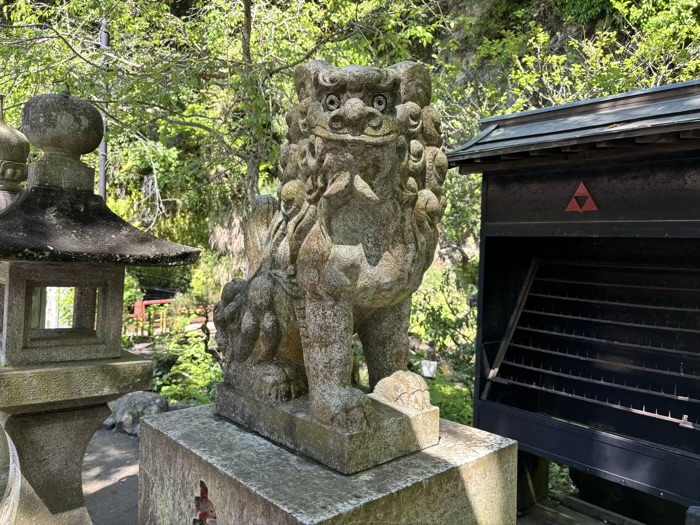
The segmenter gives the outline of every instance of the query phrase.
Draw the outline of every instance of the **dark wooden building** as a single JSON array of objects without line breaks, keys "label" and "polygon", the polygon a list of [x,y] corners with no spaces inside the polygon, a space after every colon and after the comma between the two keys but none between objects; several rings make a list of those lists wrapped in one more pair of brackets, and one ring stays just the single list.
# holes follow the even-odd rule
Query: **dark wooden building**
[{"label": "dark wooden building", "polygon": [[700,505],[700,82],[695,81],[507,116],[482,120],[482,133],[464,146],[447,154],[451,165],[464,173],[483,173],[483,194],[477,371],[476,427],[517,439],[521,450],[683,505]]}]

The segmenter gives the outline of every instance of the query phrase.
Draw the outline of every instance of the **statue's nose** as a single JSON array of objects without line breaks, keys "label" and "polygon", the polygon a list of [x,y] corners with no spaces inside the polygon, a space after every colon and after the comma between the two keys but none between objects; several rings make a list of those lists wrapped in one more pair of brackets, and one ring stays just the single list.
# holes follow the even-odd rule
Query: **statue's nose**
[{"label": "statue's nose", "polygon": [[361,99],[353,98],[346,101],[341,108],[333,112],[330,118],[329,123],[331,129],[336,130],[349,129],[361,132],[365,130],[367,114],[367,108],[365,104]]}]

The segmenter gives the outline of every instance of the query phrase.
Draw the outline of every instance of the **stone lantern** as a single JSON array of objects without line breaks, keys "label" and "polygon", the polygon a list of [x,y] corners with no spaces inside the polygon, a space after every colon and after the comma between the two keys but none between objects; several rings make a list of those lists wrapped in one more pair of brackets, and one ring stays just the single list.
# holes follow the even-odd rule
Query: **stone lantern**
[{"label": "stone lantern", "polygon": [[[106,403],[128,392],[151,388],[152,364],[124,351],[121,346],[124,276],[126,264],[168,266],[194,263],[198,256],[198,250],[161,240],[137,229],[116,216],[94,192],[94,170],[79,160],[81,155],[92,152],[101,142],[103,128],[101,115],[90,103],[64,95],[46,95],[33,98],[25,105],[22,128],[30,142],[44,152],[42,158],[28,167],[28,186],[0,214],[0,383],[0,422],[16,447],[23,481],[16,524],[92,524],[85,507],[82,489],[82,461],[88,442],[110,412]],[[18,190],[6,184],[22,179],[22,156],[26,159],[29,147],[18,132],[9,131],[0,120],[0,166],[11,166],[14,175],[1,179],[2,190]]]},{"label": "stone lantern", "polygon": [[28,141],[22,133],[10,127],[5,123],[4,116],[3,98],[0,94],[0,209],[4,208],[10,204],[21,189],[20,184],[27,179],[27,170],[26,161],[29,154],[30,146]]}]

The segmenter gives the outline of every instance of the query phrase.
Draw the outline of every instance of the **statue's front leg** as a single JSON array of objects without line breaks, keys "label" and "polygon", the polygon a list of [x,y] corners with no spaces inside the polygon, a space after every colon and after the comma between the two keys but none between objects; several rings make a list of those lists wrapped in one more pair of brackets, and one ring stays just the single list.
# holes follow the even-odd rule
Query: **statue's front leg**
[{"label": "statue's front leg", "polygon": [[351,431],[366,428],[372,413],[371,402],[365,394],[351,386],[351,378],[353,362],[352,343],[353,327],[351,303],[307,292],[305,304],[305,329],[302,343],[313,417],[322,423]]},{"label": "statue's front leg", "polygon": [[359,329],[359,334],[368,367],[370,385],[374,393],[384,398],[391,403],[404,407],[422,411],[430,408],[430,393],[425,380],[419,375],[407,370],[409,346],[408,332],[410,323],[411,303],[411,295],[398,304],[380,309],[372,313]]},{"label": "statue's front leg", "polygon": [[409,347],[409,340],[408,333],[410,324],[411,302],[411,295],[398,304],[376,310],[362,323],[358,330],[358,334],[362,343],[369,374],[370,388],[374,389],[377,383],[381,380],[400,370],[407,370]]}]

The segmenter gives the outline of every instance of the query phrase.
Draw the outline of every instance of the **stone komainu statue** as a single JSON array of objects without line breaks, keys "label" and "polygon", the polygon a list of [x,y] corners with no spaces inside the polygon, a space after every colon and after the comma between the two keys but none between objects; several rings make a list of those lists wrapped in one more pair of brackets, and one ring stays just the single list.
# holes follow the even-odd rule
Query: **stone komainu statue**
[{"label": "stone komainu statue", "polygon": [[259,197],[246,229],[247,280],[235,280],[224,287],[221,301],[214,310],[218,346],[224,357],[224,380],[242,394],[271,402],[286,401],[309,393],[313,418],[325,424],[352,430],[364,429],[372,417],[372,404],[365,394],[352,387],[353,335],[357,333],[362,343],[372,389],[393,403],[420,410],[430,407],[426,383],[421,377],[406,370],[411,299],[433,259],[438,237],[437,227],[446,203],[440,191],[448,165],[443,151],[438,113],[430,106],[431,84],[427,69],[416,63],[404,62],[385,69],[366,67],[337,68],[318,60],[298,69],[294,75],[299,102],[287,115],[289,129],[280,160],[284,173],[279,199]]}]

